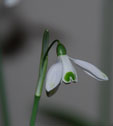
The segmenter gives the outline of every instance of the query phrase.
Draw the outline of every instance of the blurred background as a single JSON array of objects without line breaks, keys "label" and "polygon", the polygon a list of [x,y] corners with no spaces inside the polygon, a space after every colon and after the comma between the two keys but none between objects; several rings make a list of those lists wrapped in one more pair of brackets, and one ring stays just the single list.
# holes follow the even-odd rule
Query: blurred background
[{"label": "blurred background", "polygon": [[[36,126],[105,126],[113,126],[113,96],[112,89],[113,91],[112,80],[112,59],[112,41],[113,35],[112,31],[113,27],[112,25],[113,21],[113,0],[45,0],[0,0],[0,54],[0,96],[0,126],[28,126],[31,114],[36,83],[37,83],[38,71],[42,40],[42,36],[45,28],[48,28],[50,32],[50,40],[58,39],[66,46],[69,56],[87,61],[95,65],[108,75],[110,81],[104,82],[98,82],[92,78],[88,76],[81,70],[76,66],[79,82],[75,84],[68,85],[62,84],[56,94],[51,97],[47,98],[45,91],[45,87],[44,87],[40,103],[39,110],[37,117]],[[57,61],[55,46],[54,46],[51,51],[49,55],[49,61],[48,68]],[[3,124],[3,111],[7,111],[5,117],[9,116],[10,120],[10,124],[8,123]],[[5,110],[4,102],[8,102],[7,103],[8,110]]]}]

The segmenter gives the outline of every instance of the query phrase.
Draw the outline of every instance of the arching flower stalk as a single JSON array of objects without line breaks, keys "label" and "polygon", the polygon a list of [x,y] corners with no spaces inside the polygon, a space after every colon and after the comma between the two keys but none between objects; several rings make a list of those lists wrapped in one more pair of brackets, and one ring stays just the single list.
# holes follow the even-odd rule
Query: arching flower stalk
[{"label": "arching flower stalk", "polygon": [[[68,56],[67,53],[65,46],[58,40],[54,40],[49,46],[49,34],[48,30],[45,30],[43,37],[42,50],[40,61],[39,75],[37,88],[36,89],[34,100],[34,104],[33,106],[31,119],[30,124],[30,126],[35,126],[35,122],[38,108],[38,106],[42,92],[44,80],[45,80],[45,75],[46,77],[46,91],[48,96],[50,96],[54,94],[58,88],[61,83],[64,82],[65,84],[74,83],[78,82],[78,78],[76,70],[73,66],[71,62],[71,61],[77,65],[81,68],[83,69],[83,71],[92,77],[100,81],[104,81],[108,80],[108,78],[103,72],[93,65],[85,61],[80,60],[78,59],[74,59]],[[47,77],[46,74],[47,68],[48,58],[48,54],[51,48],[55,43],[57,43],[56,54],[57,52],[58,62],[51,66],[47,74]]]}]

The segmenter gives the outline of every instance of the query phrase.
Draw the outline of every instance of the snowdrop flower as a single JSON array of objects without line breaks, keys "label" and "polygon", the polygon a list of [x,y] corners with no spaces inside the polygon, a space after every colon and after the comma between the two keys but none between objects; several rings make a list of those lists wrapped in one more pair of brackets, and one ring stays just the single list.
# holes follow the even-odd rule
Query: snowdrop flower
[{"label": "snowdrop flower", "polygon": [[83,71],[92,77],[100,81],[104,81],[108,80],[108,77],[100,70],[95,66],[85,61],[84,61],[77,59],[72,58],[67,55],[66,49],[60,42],[57,46],[57,50],[58,62],[50,67],[50,68],[47,74],[46,81],[46,91],[48,96],[51,96],[56,90],[62,81],[66,84],[68,84],[74,82],[74,83],[78,82],[78,78],[76,70],[73,66],[71,62],[71,61],[77,65],[81,68],[83,69]]}]

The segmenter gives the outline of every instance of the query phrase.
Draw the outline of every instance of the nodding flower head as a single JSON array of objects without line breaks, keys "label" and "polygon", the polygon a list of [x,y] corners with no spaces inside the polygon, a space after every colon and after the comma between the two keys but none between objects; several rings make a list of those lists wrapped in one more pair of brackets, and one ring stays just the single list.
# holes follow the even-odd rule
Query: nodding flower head
[{"label": "nodding flower head", "polygon": [[50,67],[50,68],[47,74],[46,81],[46,91],[48,96],[51,96],[56,90],[61,83],[62,81],[66,84],[69,84],[73,82],[74,83],[78,82],[78,78],[76,70],[73,66],[71,62],[71,61],[77,65],[81,68],[82,68],[83,71],[92,77],[100,81],[104,81],[108,80],[108,77],[100,70],[95,66],[90,63],[88,63],[88,62],[77,59],[72,58],[67,55],[67,53],[66,49],[63,44],[59,43],[57,46],[57,50],[56,50],[58,58],[58,59],[57,63],[56,63]]}]

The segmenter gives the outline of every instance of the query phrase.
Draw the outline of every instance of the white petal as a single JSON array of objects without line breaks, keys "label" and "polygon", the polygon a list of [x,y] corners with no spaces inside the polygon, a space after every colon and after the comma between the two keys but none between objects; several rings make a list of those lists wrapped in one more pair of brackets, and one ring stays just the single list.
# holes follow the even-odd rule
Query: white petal
[{"label": "white petal", "polygon": [[84,72],[93,78],[99,81],[104,81],[100,79],[95,77],[95,76],[88,72],[84,70],[83,69]]},{"label": "white petal", "polygon": [[59,85],[62,77],[62,64],[59,60],[59,62],[53,65],[52,65],[47,74],[46,81],[46,91],[49,92],[51,91]]},{"label": "white petal", "polygon": [[88,62],[77,59],[70,58],[73,62],[83,69],[87,74],[100,81],[103,81],[108,80],[108,77],[100,70],[95,66],[90,63],[88,63]]},{"label": "white petal", "polygon": [[63,55],[59,56],[59,58],[61,61],[63,65],[63,74],[62,79],[65,83],[76,82],[78,81],[78,79],[76,71],[72,64],[67,55]]}]

